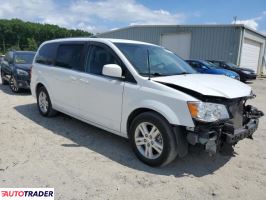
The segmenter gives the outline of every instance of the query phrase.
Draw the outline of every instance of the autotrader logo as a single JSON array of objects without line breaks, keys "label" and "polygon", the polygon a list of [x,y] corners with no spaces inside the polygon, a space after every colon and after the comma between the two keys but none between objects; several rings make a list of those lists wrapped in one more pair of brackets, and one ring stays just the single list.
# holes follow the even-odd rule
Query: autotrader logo
[{"label": "autotrader logo", "polygon": [[0,200],[41,200],[54,200],[54,188],[0,188]]}]

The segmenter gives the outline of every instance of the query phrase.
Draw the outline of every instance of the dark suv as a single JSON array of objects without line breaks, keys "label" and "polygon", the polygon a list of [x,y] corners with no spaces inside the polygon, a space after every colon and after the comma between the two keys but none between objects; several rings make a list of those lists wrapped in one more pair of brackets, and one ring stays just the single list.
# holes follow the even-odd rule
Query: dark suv
[{"label": "dark suv", "polygon": [[11,51],[6,54],[6,55],[3,62],[1,64],[1,74],[2,84],[5,85],[9,83],[11,90],[16,93],[20,91],[20,89],[30,89],[30,70],[35,53],[36,52],[28,51]]},{"label": "dark suv", "polygon": [[229,62],[213,60],[209,60],[209,62],[211,62],[220,67],[225,69],[233,71],[239,74],[241,82],[245,82],[249,80],[255,80],[256,78],[256,72],[254,70],[246,68],[238,67],[238,66],[234,64]]}]

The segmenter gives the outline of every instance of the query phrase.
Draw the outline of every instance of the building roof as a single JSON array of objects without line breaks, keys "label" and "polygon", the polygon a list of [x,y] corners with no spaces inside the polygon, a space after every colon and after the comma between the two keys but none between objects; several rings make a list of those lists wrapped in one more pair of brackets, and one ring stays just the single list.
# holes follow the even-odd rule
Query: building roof
[{"label": "building roof", "polygon": [[195,25],[191,24],[193,25],[135,25],[122,28],[109,31],[98,34],[95,36],[100,36],[102,34],[116,32],[122,30],[130,29],[135,28],[143,28],[141,27],[148,28],[165,27],[170,27],[191,28],[200,28],[204,27],[208,28],[209,27],[213,28],[218,27],[238,27],[246,29],[257,34],[262,36],[266,38],[266,35],[251,28],[243,24],[193,24]]}]

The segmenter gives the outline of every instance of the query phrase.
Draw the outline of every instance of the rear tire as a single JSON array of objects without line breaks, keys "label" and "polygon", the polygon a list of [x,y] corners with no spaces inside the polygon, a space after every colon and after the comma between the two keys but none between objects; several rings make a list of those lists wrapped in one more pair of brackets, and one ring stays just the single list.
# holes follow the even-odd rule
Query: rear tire
[{"label": "rear tire", "polygon": [[8,81],[4,79],[4,73],[1,69],[1,77],[2,85],[8,85]]},{"label": "rear tire", "polygon": [[178,152],[177,151],[177,145],[175,136],[172,128],[170,124],[163,117],[158,114],[154,112],[146,112],[137,116],[133,121],[130,126],[129,135],[130,142],[134,151],[136,155],[140,160],[148,165],[153,166],[163,166],[168,164],[173,161],[176,157]]},{"label": "rear tire", "polygon": [[57,113],[57,111],[52,108],[52,105],[48,92],[44,86],[41,86],[37,91],[37,103],[38,109],[41,115],[47,117],[51,117],[56,115]]}]

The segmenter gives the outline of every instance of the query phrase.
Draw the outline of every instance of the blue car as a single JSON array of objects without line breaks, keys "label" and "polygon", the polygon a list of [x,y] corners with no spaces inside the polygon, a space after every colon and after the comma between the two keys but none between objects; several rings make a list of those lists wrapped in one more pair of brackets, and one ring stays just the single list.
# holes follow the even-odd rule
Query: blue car
[{"label": "blue car", "polygon": [[187,63],[191,65],[193,69],[200,73],[209,74],[218,74],[225,75],[232,78],[239,80],[240,80],[240,76],[235,72],[221,68],[214,64],[210,62],[202,60],[186,60]]}]

